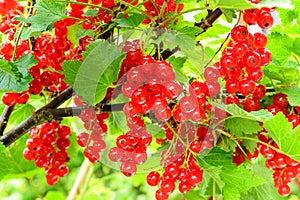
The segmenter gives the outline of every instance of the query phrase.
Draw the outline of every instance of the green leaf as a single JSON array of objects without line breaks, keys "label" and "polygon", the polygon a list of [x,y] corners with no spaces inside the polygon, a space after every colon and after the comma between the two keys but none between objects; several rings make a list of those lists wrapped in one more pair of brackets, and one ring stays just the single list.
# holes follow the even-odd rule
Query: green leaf
[{"label": "green leaf", "polygon": [[28,173],[29,175],[32,170],[36,170],[36,166],[35,166],[34,162],[26,160],[23,156],[23,150],[25,149],[26,145],[26,141],[27,137],[22,137],[14,144],[10,146],[6,149],[7,157],[8,157],[10,161],[9,165],[11,166],[11,169],[9,177],[13,178],[14,177],[22,176],[26,176]]},{"label": "green leaf", "polygon": [[212,6],[216,8],[227,9],[231,9],[242,10],[256,7],[248,1],[246,0],[225,0],[227,1],[221,0],[213,0],[211,1],[215,3]]},{"label": "green leaf", "polygon": [[62,193],[62,192],[53,191],[49,191],[45,197],[45,200],[65,200],[66,198]]},{"label": "green leaf", "polygon": [[225,126],[226,130],[229,130],[231,134],[237,136],[250,135],[255,134],[262,130],[262,128],[259,124],[259,122],[247,119],[239,118],[230,118],[225,120]]},{"label": "green leaf", "polygon": [[232,157],[230,152],[227,152],[223,150],[218,147],[216,147],[212,149],[208,152],[209,153],[205,155],[201,154],[205,151],[201,151],[200,156],[205,162],[211,166],[221,166],[224,168],[234,168],[235,166],[235,165],[232,161]]},{"label": "green leaf", "polygon": [[247,150],[249,150],[251,154],[253,154],[257,148],[257,143],[258,139],[257,135],[249,135],[251,136],[247,136],[247,138],[253,138],[251,139],[241,139],[241,142],[243,146],[247,148]]},{"label": "green leaf", "polygon": [[126,18],[122,17],[122,18],[116,20],[116,21],[118,24],[118,26],[125,28],[130,28],[139,26],[144,20],[145,18],[146,17],[140,14],[133,14]]},{"label": "green leaf", "polygon": [[277,115],[272,118],[268,120],[264,121],[264,127],[268,132],[268,134],[272,137],[279,147],[282,152],[288,156],[298,161],[299,163],[300,159],[300,126],[299,126],[294,129],[291,128],[293,128],[292,123],[290,123],[286,117],[285,117],[281,111]]},{"label": "green leaf", "polygon": [[279,196],[277,191],[274,186],[271,170],[270,170],[265,167],[258,164],[254,164],[253,167],[253,172],[255,175],[260,177],[264,179],[265,181],[265,183],[261,185],[255,187],[250,190],[247,194],[243,194],[243,200],[257,200],[261,199],[276,200],[283,200],[287,198]]},{"label": "green leaf", "polygon": [[71,85],[74,85],[74,82],[79,69],[82,63],[83,62],[77,61],[64,61],[62,67],[64,71],[63,70],[63,74],[67,77],[65,77],[65,82]]},{"label": "green leaf", "polygon": [[295,39],[293,43],[293,47],[292,50],[296,55],[300,57],[300,38],[299,37]]},{"label": "green leaf", "polygon": [[176,80],[182,83],[186,84],[190,83],[187,81],[189,81],[187,77],[182,73],[182,68],[187,59],[184,57],[180,57],[172,56],[167,59],[172,65],[174,70],[175,70],[176,74]]},{"label": "green leaf", "polygon": [[44,1],[40,1],[36,3],[36,15],[29,17],[26,21],[27,23],[31,23],[32,24],[30,28],[33,31],[40,31],[47,30],[49,26],[55,22],[60,20],[66,17],[66,10],[65,5],[61,3]]},{"label": "green leaf", "polygon": [[240,200],[241,198],[241,193],[246,193],[254,187],[256,187],[266,182],[265,181],[265,180],[260,177],[254,177],[252,171],[247,169],[246,169],[244,165],[240,165],[240,166],[233,169],[229,169],[223,170],[221,174],[220,175],[222,179],[225,183],[225,185],[222,191],[222,192],[224,199],[236,200]]},{"label": "green leaf", "polygon": [[0,59],[0,91],[11,91],[20,92],[28,89],[28,85],[32,78],[28,71],[29,68],[37,64],[37,62],[34,58],[32,54],[28,54],[28,55],[20,57],[17,61],[13,62],[9,62],[5,60]]},{"label": "green leaf", "polygon": [[278,90],[281,92],[287,95],[288,97],[288,101],[291,106],[300,106],[300,88],[298,87],[287,87],[283,89]]},{"label": "green leaf", "polygon": [[196,37],[194,36],[200,33],[201,32],[201,28],[195,26],[191,27],[190,26],[186,26],[178,30],[177,31],[183,34],[187,35],[192,38]]},{"label": "green leaf", "polygon": [[201,200],[206,200],[206,198],[205,198],[200,195],[198,190],[192,189],[194,190],[190,190],[188,193],[184,194],[183,195],[186,200],[196,200],[194,199]]},{"label": "green leaf", "polygon": [[32,114],[32,113],[35,109],[36,108],[32,106],[32,105],[27,103],[27,104],[22,105],[16,109],[14,111],[11,116],[11,119],[13,119],[13,124],[16,125],[25,119]]},{"label": "green leaf", "polygon": [[72,25],[67,27],[68,30],[67,37],[73,44],[78,45],[79,45],[79,39],[82,38],[86,36],[93,36],[93,31],[91,30],[87,30],[83,29],[81,24],[80,23],[76,23]]},{"label": "green leaf", "polygon": [[0,173],[0,180],[2,180],[6,175],[10,174],[10,173],[12,169],[11,162],[9,158],[6,154],[6,150],[3,144],[1,142],[0,144],[0,170],[1,168]]},{"label": "green leaf", "polygon": [[233,116],[235,117],[239,117],[239,118],[252,120],[257,121],[262,121],[262,120],[271,118],[273,115],[269,112],[267,110],[263,110],[248,112],[241,108],[235,104],[228,104],[230,105],[220,104],[215,102],[211,102],[212,105],[217,107],[227,112]]},{"label": "green leaf", "polygon": [[76,23],[72,25],[67,27],[68,31],[67,35],[67,39],[71,41],[74,45],[79,45],[79,39],[76,34],[79,30],[82,30],[82,27],[80,23]]},{"label": "green leaf", "polygon": [[243,165],[240,165],[238,168],[232,161],[232,152],[226,152],[218,147],[215,147],[206,155],[202,158],[198,157],[197,158],[199,165],[203,168],[204,172],[208,173],[216,183],[218,187],[223,195],[224,199],[240,200],[241,193],[245,193],[252,188],[264,183],[263,179],[259,177],[254,177],[252,171],[248,169]]},{"label": "green leaf", "polygon": [[232,23],[233,21],[233,19],[237,18],[236,12],[234,10],[228,9],[221,9],[225,17],[227,22]]},{"label": "green leaf", "polygon": [[[110,44],[104,40],[97,40],[89,45],[83,55],[84,60],[80,67],[72,71],[70,63],[68,62],[64,65],[64,69],[69,69],[64,73],[67,77],[66,82],[71,85],[79,96],[82,96],[83,100],[91,104],[97,103],[104,99],[106,92],[109,87],[113,87],[113,84],[117,79],[120,68],[121,62],[124,59],[125,55],[121,53],[119,48]],[[78,63],[75,64],[78,66]]]},{"label": "green leaf", "polygon": [[[267,47],[272,53],[272,59],[274,59],[282,65],[288,60],[291,55],[291,49],[293,49],[293,41],[288,35],[277,32],[275,32],[268,35],[268,42]],[[280,49],[280,51],[277,50]]]},{"label": "green leaf", "polygon": [[94,9],[90,9],[86,11],[82,16],[89,17],[96,17],[98,14],[98,10]]}]

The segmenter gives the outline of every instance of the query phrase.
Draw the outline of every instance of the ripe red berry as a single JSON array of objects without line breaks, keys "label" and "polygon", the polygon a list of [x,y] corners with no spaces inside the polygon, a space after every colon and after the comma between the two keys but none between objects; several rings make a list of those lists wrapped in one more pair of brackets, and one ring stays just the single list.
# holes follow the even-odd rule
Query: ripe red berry
[{"label": "ripe red berry", "polygon": [[239,26],[236,26],[232,29],[231,34],[232,39],[236,42],[241,42],[247,40],[249,32],[248,31],[247,27],[242,25],[237,25]]}]

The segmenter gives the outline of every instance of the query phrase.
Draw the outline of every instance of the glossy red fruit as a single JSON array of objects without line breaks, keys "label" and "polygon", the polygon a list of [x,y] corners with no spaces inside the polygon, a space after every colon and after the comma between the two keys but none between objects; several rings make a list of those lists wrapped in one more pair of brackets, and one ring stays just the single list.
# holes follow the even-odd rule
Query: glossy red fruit
[{"label": "glossy red fruit", "polygon": [[258,32],[254,34],[254,40],[253,47],[258,49],[259,48],[264,48],[266,45],[268,40],[267,39],[266,35],[262,33]]},{"label": "glossy red fruit", "polygon": [[231,35],[232,39],[236,42],[241,42],[247,40],[249,32],[248,33],[248,28],[246,26],[242,25],[237,25],[239,26],[235,26],[231,31]]},{"label": "glossy red fruit", "polygon": [[282,93],[277,93],[279,94],[275,94],[273,98],[273,100],[274,104],[278,106],[278,107],[282,109],[286,108],[289,104],[288,100],[287,95]]},{"label": "glossy red fruit", "polygon": [[290,192],[290,187],[288,185],[284,184],[280,185],[279,185],[278,189],[278,193],[279,195],[284,196],[284,197],[289,195],[291,191]]},{"label": "glossy red fruit", "polygon": [[255,82],[252,80],[250,80],[246,78],[242,79],[239,83],[239,92],[244,95],[246,96],[250,94],[254,93],[254,92],[256,88]]},{"label": "glossy red fruit", "polygon": [[257,17],[257,24],[263,29],[267,29],[271,28],[274,22],[274,19],[270,13],[271,12],[262,12],[258,14]]},{"label": "glossy red fruit", "polygon": [[257,51],[249,50],[245,55],[243,58],[243,64],[248,68],[253,68],[260,67],[261,63],[261,59],[259,53],[255,52]]},{"label": "glossy red fruit", "polygon": [[13,106],[16,102],[18,97],[18,93],[4,93],[2,97],[2,100],[3,104],[7,105],[8,106]]}]

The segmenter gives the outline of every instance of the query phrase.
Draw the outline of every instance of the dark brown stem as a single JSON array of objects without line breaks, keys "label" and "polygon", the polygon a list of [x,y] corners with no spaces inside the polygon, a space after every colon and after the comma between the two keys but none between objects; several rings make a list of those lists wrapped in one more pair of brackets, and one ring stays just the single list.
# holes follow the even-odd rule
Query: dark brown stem
[{"label": "dark brown stem", "polygon": [[6,128],[9,118],[11,114],[14,109],[14,105],[12,106],[6,106],[2,113],[1,117],[0,118],[0,136],[2,136],[4,132],[4,131]]},{"label": "dark brown stem", "polygon": [[[52,121],[60,120],[64,117],[71,117],[80,115],[80,113],[85,109],[89,107],[87,106],[76,107],[62,108],[55,108],[47,107],[50,103],[45,106],[34,113],[31,116],[26,119],[9,131],[4,135],[0,137],[0,141],[7,147],[33,128],[36,126],[45,122]],[[109,112],[122,111],[125,104],[121,103],[122,104],[105,105],[102,109],[103,112]]]},{"label": "dark brown stem", "polygon": [[42,114],[45,109],[56,108],[70,98],[71,98],[74,92],[72,88],[70,87],[69,87],[61,93],[50,102],[38,110],[34,112],[31,116],[26,119],[9,131],[4,135],[0,137],[0,141],[6,146],[8,146],[14,142],[22,136],[28,131],[35,127],[36,126],[46,121],[51,121],[54,119],[50,119],[54,116],[52,115],[45,115],[45,116]]},{"label": "dark brown stem", "polygon": [[202,30],[202,32],[200,34],[204,32],[209,28],[212,27],[213,23],[224,13],[221,11],[222,10],[218,8],[214,10],[215,11],[209,12],[209,14],[205,17],[207,18],[201,19],[203,20],[199,23],[195,23],[194,25],[201,28]]},{"label": "dark brown stem", "polygon": [[67,100],[73,96],[74,92],[75,91],[71,88],[73,87],[69,87],[66,89],[61,93],[57,96],[50,102],[40,109],[41,111],[41,109],[50,108],[57,108],[59,106]]}]

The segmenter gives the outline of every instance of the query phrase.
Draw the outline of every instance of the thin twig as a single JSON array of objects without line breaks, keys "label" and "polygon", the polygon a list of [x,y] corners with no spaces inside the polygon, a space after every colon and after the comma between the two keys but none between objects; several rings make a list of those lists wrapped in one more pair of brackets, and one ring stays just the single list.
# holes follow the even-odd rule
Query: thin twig
[{"label": "thin twig", "polygon": [[14,105],[12,106],[6,106],[2,113],[1,117],[0,118],[0,136],[2,136],[5,130],[9,119],[11,114],[14,109]]}]

